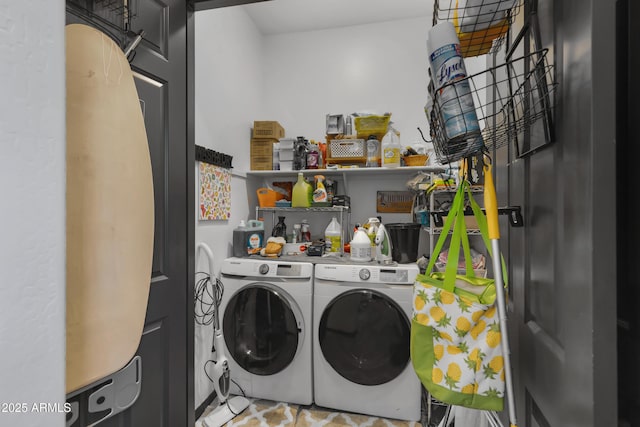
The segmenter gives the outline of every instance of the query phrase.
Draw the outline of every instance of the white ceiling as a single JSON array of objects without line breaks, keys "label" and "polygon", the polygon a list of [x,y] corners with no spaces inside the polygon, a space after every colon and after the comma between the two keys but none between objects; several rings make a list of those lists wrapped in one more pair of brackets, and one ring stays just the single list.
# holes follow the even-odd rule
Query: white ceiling
[{"label": "white ceiling", "polygon": [[271,0],[242,6],[252,19],[263,34],[274,34],[316,30],[397,20],[428,16],[430,21],[433,13],[433,0]]}]

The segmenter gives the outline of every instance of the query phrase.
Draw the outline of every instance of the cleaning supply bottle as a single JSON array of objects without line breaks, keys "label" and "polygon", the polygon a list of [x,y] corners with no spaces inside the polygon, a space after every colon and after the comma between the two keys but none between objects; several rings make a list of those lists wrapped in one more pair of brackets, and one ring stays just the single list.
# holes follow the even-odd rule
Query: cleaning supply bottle
[{"label": "cleaning supply bottle", "polygon": [[382,140],[382,156],[381,161],[382,167],[392,168],[393,167],[400,167],[400,155],[402,148],[400,144],[398,132],[389,124],[388,130]]},{"label": "cleaning supply bottle", "polygon": [[380,224],[377,231],[375,238],[376,249],[376,253],[375,257],[378,262],[382,264],[388,264],[392,262],[392,246],[390,237],[384,225],[385,224]]},{"label": "cleaning supply bottle", "polygon": [[239,226],[233,230],[233,246],[234,256],[239,257],[244,257],[259,253],[263,246],[264,240],[264,222],[257,220],[251,220],[247,223],[243,220],[241,220]]},{"label": "cleaning supply bottle", "polygon": [[350,257],[351,261],[366,262],[372,260],[371,251],[371,242],[367,234],[361,226],[355,233],[353,238],[350,243]]},{"label": "cleaning supply bottle", "polygon": [[325,178],[323,175],[315,175],[316,183],[316,188],[313,194],[313,202],[328,202],[328,195],[323,182]]},{"label": "cleaning supply bottle", "polygon": [[312,194],[312,186],[304,179],[303,174],[299,171],[297,181],[293,188],[292,193],[292,207],[310,207]]},{"label": "cleaning supply bottle", "polygon": [[374,217],[368,219],[368,221],[364,224],[363,228],[370,240],[371,248],[371,257],[374,258],[376,257],[376,251],[377,247],[375,242],[375,238],[379,227],[381,223],[380,218]]},{"label": "cleaning supply bottle", "polygon": [[325,230],[325,252],[330,253],[342,253],[342,229],[340,224],[335,216],[334,216],[329,224]]},{"label": "cleaning supply bottle", "polygon": [[247,257],[246,234],[246,225],[244,220],[241,220],[239,224],[233,231],[233,253],[235,257]]},{"label": "cleaning supply bottle", "polygon": [[380,143],[377,139],[375,135],[370,135],[366,142],[366,154],[367,154],[365,167],[378,167],[380,162],[379,155],[380,147]]}]

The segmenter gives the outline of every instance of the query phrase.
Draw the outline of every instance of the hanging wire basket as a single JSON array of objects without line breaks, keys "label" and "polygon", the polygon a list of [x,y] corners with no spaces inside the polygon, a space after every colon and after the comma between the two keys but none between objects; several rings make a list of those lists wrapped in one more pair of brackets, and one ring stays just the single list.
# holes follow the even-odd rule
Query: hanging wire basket
[{"label": "hanging wire basket", "polygon": [[74,15],[79,17],[84,20],[89,20],[101,30],[110,36],[124,49],[129,40],[131,23],[137,16],[137,6],[138,2],[132,2],[129,0],[66,0],[66,10]]},{"label": "hanging wire basket", "polygon": [[498,51],[504,41],[515,16],[520,12],[520,0],[435,0],[434,4],[433,25],[445,21],[452,22],[460,39],[462,57],[471,57]]},{"label": "hanging wire basket", "polygon": [[553,74],[553,66],[547,63],[547,49],[541,49],[465,78],[445,84],[435,92],[433,82],[429,83],[429,90],[432,101],[432,107],[426,111],[430,126],[430,132],[437,160],[443,164],[448,164],[493,148],[497,149],[521,137],[523,132],[539,119],[544,118],[548,128],[552,127],[553,107],[554,103],[553,96],[556,86]]}]

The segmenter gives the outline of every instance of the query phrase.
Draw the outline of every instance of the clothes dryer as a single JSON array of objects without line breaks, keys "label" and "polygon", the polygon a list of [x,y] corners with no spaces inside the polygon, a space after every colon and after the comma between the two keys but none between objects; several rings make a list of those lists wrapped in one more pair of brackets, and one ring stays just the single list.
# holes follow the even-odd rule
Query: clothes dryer
[{"label": "clothes dryer", "polygon": [[246,396],[290,403],[309,404],[313,403],[312,374],[312,321],[313,267],[311,263],[271,261],[247,258],[230,258],[224,260],[221,269],[221,279],[224,286],[224,291],[220,308],[224,341],[228,357],[231,376],[231,393],[241,394],[240,386]]},{"label": "clothes dryer", "polygon": [[419,271],[415,264],[393,266],[361,265],[317,264],[315,268],[314,291],[314,401],[319,406],[389,418],[416,421],[420,420],[421,410],[421,385],[410,361],[410,318],[412,310],[413,284]]}]

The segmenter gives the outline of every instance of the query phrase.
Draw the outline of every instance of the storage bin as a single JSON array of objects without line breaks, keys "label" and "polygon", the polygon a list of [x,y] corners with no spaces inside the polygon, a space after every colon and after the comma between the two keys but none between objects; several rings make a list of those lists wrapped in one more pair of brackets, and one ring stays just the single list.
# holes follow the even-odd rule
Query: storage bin
[{"label": "storage bin", "polygon": [[365,157],[365,139],[335,139],[330,141],[329,146],[329,153],[328,157],[333,158],[346,158]]},{"label": "storage bin", "polygon": [[416,262],[418,257],[418,249],[421,225],[420,223],[394,223],[390,224],[384,224],[390,236],[392,249],[392,259],[400,264]]},{"label": "storage bin", "polygon": [[263,187],[257,190],[257,195],[260,208],[261,207],[276,207],[276,201],[283,199],[284,195],[281,193],[272,189]]},{"label": "storage bin", "polygon": [[[359,137],[367,138],[370,135],[383,135],[387,132],[388,124],[390,120],[390,115],[371,115],[369,116],[365,116],[355,117],[354,120],[356,131]],[[379,140],[381,140],[380,136]]]}]

